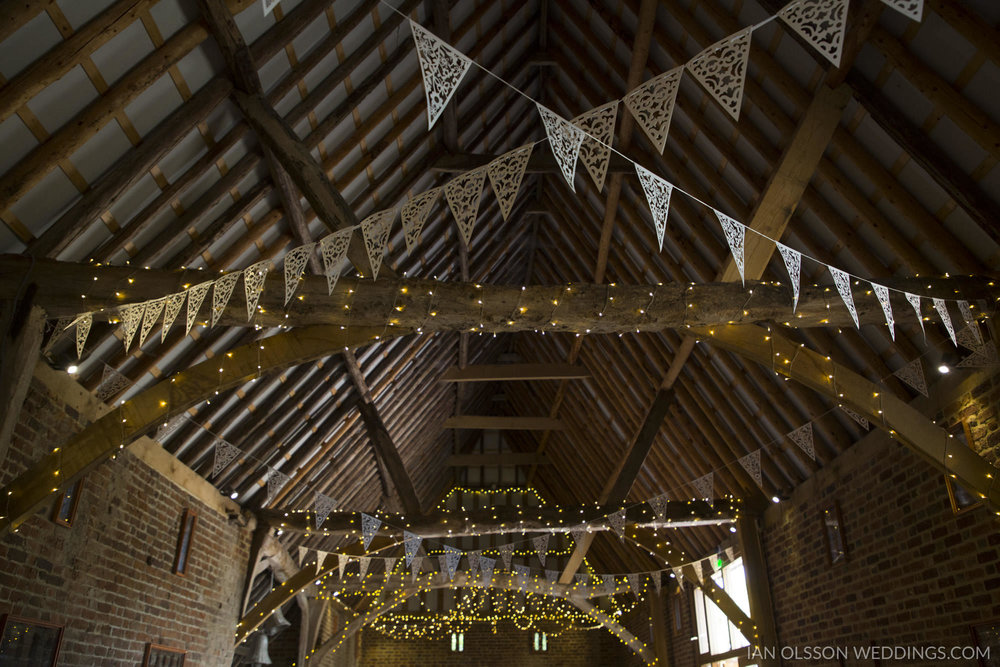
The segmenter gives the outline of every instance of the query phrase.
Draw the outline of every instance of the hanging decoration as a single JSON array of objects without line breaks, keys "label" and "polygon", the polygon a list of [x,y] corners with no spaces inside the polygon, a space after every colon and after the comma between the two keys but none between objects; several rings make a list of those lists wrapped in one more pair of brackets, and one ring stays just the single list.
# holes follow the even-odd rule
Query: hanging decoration
[{"label": "hanging decoration", "polygon": [[373,279],[376,279],[380,268],[390,234],[392,223],[395,217],[396,210],[394,208],[377,212],[366,217],[360,224],[368,257],[373,273]]},{"label": "hanging decoration", "polygon": [[123,341],[126,353],[127,352],[138,329],[144,313],[146,303],[123,305],[119,309],[122,319]]},{"label": "hanging decoration", "polygon": [[559,572],[555,570],[545,570],[545,575],[546,579],[549,584],[553,584],[557,583]]},{"label": "hanging decoration", "polygon": [[485,166],[472,171],[461,174],[450,181],[443,186],[447,202],[457,223],[464,242],[467,248],[471,242],[472,232],[476,221],[487,170]]},{"label": "hanging decoration", "polygon": [[669,210],[670,199],[673,187],[670,183],[660,178],[640,165],[636,164],[637,173],[645,194],[653,219],[660,250],[662,250]]},{"label": "hanging decoration", "polygon": [[812,422],[807,422],[806,424],[788,433],[788,437],[802,449],[811,460],[815,460],[815,454],[813,432]]},{"label": "hanging decoration", "polygon": [[372,558],[368,556],[362,556],[358,558],[359,566],[359,571],[358,575],[359,581],[364,579],[369,569]]},{"label": "hanging decoration", "polygon": [[573,540],[576,545],[580,546],[583,540],[585,535],[589,532],[585,524],[580,525],[570,529],[570,533]]},{"label": "hanging decoration", "polygon": [[581,146],[579,159],[583,163],[599,191],[603,188],[605,182],[611,154],[611,147],[619,102],[615,100],[578,116],[571,121],[586,134]]},{"label": "hanging decoration", "polygon": [[158,319],[165,305],[166,297],[147,301],[145,307],[139,334],[139,345],[140,349],[144,345],[146,338]]},{"label": "hanging decoration", "polygon": [[511,560],[515,545],[511,543],[507,543],[499,546],[498,549],[502,559],[504,569],[510,571]]},{"label": "hanging decoration", "polygon": [[82,352],[84,349],[87,338],[92,327],[93,317],[90,313],[78,317],[76,321],[75,340],[78,359],[82,358]]},{"label": "hanging decoration", "polygon": [[433,205],[444,187],[437,187],[418,194],[411,198],[401,209],[401,217],[405,240],[408,253],[413,251],[418,243],[421,231],[432,209]]},{"label": "hanging decoration", "polygon": [[866,431],[870,429],[870,425],[868,419],[847,406],[841,404],[840,408]]},{"label": "hanging decoration", "polygon": [[385,576],[385,580],[388,581],[392,571],[399,557],[384,557]]},{"label": "hanging decoration", "polygon": [[715,213],[724,232],[727,242],[736,264],[743,283],[745,286],[744,265],[744,251],[745,229],[744,225],[724,214],[716,210]]},{"label": "hanging decoration", "polygon": [[304,564],[309,552],[308,548],[304,546],[298,546],[298,562],[300,568],[304,567]]},{"label": "hanging decoration", "polygon": [[217,439],[214,444],[214,453],[212,477],[215,478],[232,462],[242,455],[242,450],[234,445],[222,439]]},{"label": "hanging decoration", "polygon": [[167,422],[162,424],[158,427],[154,437],[154,439],[162,444],[165,438],[177,430],[188,418],[187,413],[180,413]]},{"label": "hanging decoration", "polygon": [[916,391],[925,396],[929,396],[924,371],[920,359],[916,358],[911,362],[894,372],[894,375]]},{"label": "hanging decoration", "polygon": [[466,56],[415,22],[410,19],[410,24],[422,72],[428,111],[428,130],[432,129],[436,121],[447,105],[472,63]]},{"label": "hanging decoration", "polygon": [[640,127],[660,154],[663,154],[684,67],[680,66],[655,77],[628,93],[623,100],[625,105]]},{"label": "hanging decoration", "polygon": [[984,340],[981,333],[978,322],[973,314],[969,302],[964,300],[959,300],[957,303],[960,313],[967,326],[965,328],[973,338],[977,346],[983,344]]},{"label": "hanging decoration", "polygon": [[684,578],[682,568],[678,567],[672,567],[671,570],[677,583],[679,587],[683,589],[683,582]]},{"label": "hanging decoration", "polygon": [[891,305],[889,298],[889,291],[887,287],[872,282],[871,284],[885,315],[886,322],[890,332],[892,340],[895,341],[894,320]]},{"label": "hanging decoration", "polygon": [[609,524],[620,539],[624,540],[624,529],[626,521],[625,510],[623,509],[606,516]]},{"label": "hanging decoration", "polygon": [[316,570],[317,576],[321,570],[324,565],[327,558],[329,556],[329,552],[320,550],[317,550]]},{"label": "hanging decoration", "polygon": [[835,285],[845,305],[848,309],[857,328],[860,328],[859,321],[854,301],[850,279],[850,275],[843,271],[833,266],[828,266],[829,271],[833,277]]},{"label": "hanging decoration", "polygon": [[924,0],[882,0],[883,3],[903,14],[905,16],[919,23],[922,19]]},{"label": "hanging decoration", "polygon": [[705,475],[694,480],[692,483],[698,494],[696,498],[707,500],[714,506],[714,472],[710,472]]},{"label": "hanging decoration", "polygon": [[382,523],[380,519],[364,513],[361,513],[362,531],[362,537],[364,549],[367,551],[372,540]]},{"label": "hanging decoration", "polygon": [[278,493],[290,480],[289,476],[279,470],[269,467],[267,475],[267,496],[265,504],[270,504]]},{"label": "hanging decoration", "polygon": [[416,555],[422,541],[421,537],[406,530],[404,534],[405,560],[407,566],[410,566],[412,561]]},{"label": "hanging decoration", "polygon": [[471,579],[474,575],[479,566],[481,555],[481,551],[477,551],[467,552],[467,557],[469,565],[469,578]]},{"label": "hanging decoration", "polygon": [[339,277],[339,267],[346,255],[349,247],[351,237],[355,227],[337,230],[319,241],[320,251],[324,266],[324,273],[327,279],[328,289],[328,295],[332,294]]},{"label": "hanging decoration", "polygon": [[616,585],[614,575],[608,574],[604,574],[606,575],[601,575],[602,585],[606,595],[613,595],[616,590]]},{"label": "hanging decoration", "polygon": [[530,572],[528,567],[523,565],[515,564],[514,567],[515,574],[518,584],[522,591],[526,588],[527,582]]},{"label": "hanging decoration", "polygon": [[835,67],[840,67],[841,57],[848,12],[848,0],[798,0],[787,5],[778,13],[779,18],[783,21],[796,33],[809,43]]},{"label": "hanging decoration", "polygon": [[346,568],[350,561],[350,557],[345,554],[337,554],[338,560],[338,570],[341,583],[344,581],[345,574]]},{"label": "hanging decoration", "polygon": [[336,501],[323,493],[315,492],[313,505],[315,529],[319,530],[336,505]]},{"label": "hanging decoration", "polygon": [[761,465],[760,460],[760,449],[756,449],[739,459],[739,463],[743,468],[753,479],[758,486],[763,489]]},{"label": "hanging decoration", "polygon": [[921,296],[909,293],[904,293],[907,300],[913,308],[916,314],[918,323],[919,323],[926,342],[926,332],[920,306],[920,297]]},{"label": "hanging decoration", "polygon": [[270,260],[263,260],[252,265],[244,270],[244,285],[246,298],[247,318],[248,322],[252,319],[257,307],[260,295],[264,287],[266,276],[270,268]]},{"label": "hanging decoration", "polygon": [[495,567],[496,560],[482,555],[479,562],[479,567],[484,585],[489,583],[492,579]]},{"label": "hanging decoration", "polygon": [[729,114],[735,121],[739,120],[753,25],[735,34],[725,38],[708,47],[687,63],[686,67],[691,74]]},{"label": "hanging decoration", "polygon": [[186,318],[186,328],[185,335],[189,334],[192,327],[196,320],[198,312],[209,290],[213,286],[213,281],[207,281],[192,287],[188,290],[188,298]]},{"label": "hanging decoration", "polygon": [[306,266],[316,246],[316,243],[309,243],[294,248],[285,254],[283,267],[285,292],[284,303],[286,307],[297,289],[304,272]]},{"label": "hanging decoration", "polygon": [[953,324],[949,313],[947,309],[947,304],[943,299],[937,298],[931,298],[935,309],[938,313],[942,323],[945,327],[953,344],[957,347],[958,345]]},{"label": "hanging decoration", "polygon": [[666,510],[669,499],[668,494],[664,493],[652,498],[647,501],[656,516],[658,521],[662,522],[666,522]]},{"label": "hanging decoration", "polygon": [[415,582],[419,573],[423,560],[424,556],[414,556],[410,564],[411,574],[411,581]]},{"label": "hanging decoration", "polygon": [[130,387],[132,383],[126,376],[107,364],[104,364],[104,368],[102,374],[102,380],[95,391],[95,395],[98,400],[102,402],[106,402],[120,392]]},{"label": "hanging decoration", "polygon": [[662,571],[657,570],[651,573],[651,578],[655,590],[657,595],[660,595],[662,587]]},{"label": "hanging decoration", "polygon": [[[528,144],[504,154],[489,163],[486,168],[488,175],[504,220],[508,219],[523,179],[534,144]],[[478,199],[476,199],[476,207],[478,210]]]},{"label": "hanging decoration", "polygon": [[187,291],[169,295],[166,299],[164,309],[162,326],[161,327],[161,344],[165,341],[168,333],[181,309],[183,307],[188,296]]},{"label": "hanging decoration", "polygon": [[244,272],[240,271],[236,271],[222,276],[213,283],[213,296],[211,320],[211,326],[214,327],[222,316],[233,292],[235,286],[240,276]]},{"label": "hanging decoration", "polygon": [[540,562],[543,568],[545,566],[548,547],[550,537],[550,533],[545,533],[537,537],[533,538],[532,542],[538,556]]},{"label": "hanging decoration", "polygon": [[783,260],[787,272],[789,276],[793,294],[793,313],[795,312],[799,298],[801,277],[801,253],[779,243],[776,246]]},{"label": "hanging decoration", "polygon": [[985,367],[990,368],[1000,365],[1000,357],[997,352],[996,346],[992,342],[984,344],[973,350],[971,354],[960,361],[957,366],[963,368]]},{"label": "hanging decoration", "polygon": [[970,350],[975,350],[984,344],[981,332],[978,329],[978,325],[975,322],[962,328],[956,333],[956,337],[958,344]]},{"label": "hanging decoration", "polygon": [[636,600],[640,598],[641,591],[638,573],[628,573],[626,577],[628,584]]},{"label": "hanging decoration", "polygon": [[562,173],[571,190],[575,192],[574,178],[576,161],[578,157],[582,143],[586,135],[579,128],[540,104],[536,103],[537,109],[542,119],[551,148]]},{"label": "hanging decoration", "polygon": [[439,558],[440,569],[443,573],[447,573],[448,579],[453,580],[461,557],[463,552],[455,548],[448,546],[444,546],[444,552]]}]

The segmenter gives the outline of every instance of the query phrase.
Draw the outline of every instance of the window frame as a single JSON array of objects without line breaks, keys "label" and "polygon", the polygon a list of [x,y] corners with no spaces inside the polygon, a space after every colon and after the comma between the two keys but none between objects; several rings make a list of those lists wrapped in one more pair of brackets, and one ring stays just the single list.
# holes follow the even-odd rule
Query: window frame
[{"label": "window frame", "polygon": [[173,573],[182,576],[186,576],[188,567],[189,566],[195,531],[197,525],[198,513],[188,507],[182,516],[173,566]]},{"label": "window frame", "polygon": [[[944,477],[950,504],[954,515],[957,516],[975,509],[983,505],[982,498],[976,499],[974,494],[958,484],[948,473]],[[968,418],[964,418],[948,429],[948,434],[953,437],[948,440],[957,440],[960,444],[972,449],[973,440]],[[970,503],[960,498],[956,488],[961,489],[961,493],[967,494],[973,499]]]},{"label": "window frame", "polygon": [[[833,502],[821,508],[820,513],[820,520],[828,566],[832,567],[848,562],[848,550],[842,517],[838,503]],[[832,515],[834,519],[839,538],[841,550],[839,557],[835,559],[834,548],[830,538],[830,527],[826,519],[827,515]]]},{"label": "window frame", "polygon": [[[83,476],[71,484],[60,493],[53,507],[51,520],[56,524],[66,527],[72,527],[79,504],[83,486]],[[64,517],[63,508],[65,502],[66,496],[72,494],[71,502],[68,515]]]},{"label": "window frame", "polygon": [[59,630],[55,643],[55,648],[48,666],[53,667],[58,664],[58,660],[61,649],[61,644],[63,639],[65,626],[50,622],[43,621],[27,617],[23,617],[13,614],[5,613],[0,616],[0,645],[1,645],[9,625],[13,623],[17,623]]},{"label": "window frame", "polygon": [[186,650],[148,642],[146,646],[142,667],[151,667],[150,661],[153,656],[154,651],[173,654],[177,654],[181,655],[181,660],[180,667],[185,667],[186,663]]}]

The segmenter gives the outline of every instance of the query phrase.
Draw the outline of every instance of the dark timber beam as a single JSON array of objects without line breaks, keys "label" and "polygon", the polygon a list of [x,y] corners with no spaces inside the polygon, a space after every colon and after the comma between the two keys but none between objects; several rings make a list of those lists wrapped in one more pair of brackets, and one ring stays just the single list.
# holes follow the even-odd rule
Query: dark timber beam
[{"label": "dark timber beam", "polygon": [[488,416],[472,415],[459,415],[448,418],[442,426],[449,429],[517,430],[563,430],[564,426],[560,420],[543,417]]},{"label": "dark timber beam", "polygon": [[519,453],[507,452],[494,454],[466,454],[452,455],[446,460],[444,465],[448,467],[483,467],[506,466],[547,465],[552,463],[548,458],[532,453]]},{"label": "dark timber beam", "polygon": [[[750,513],[743,513],[737,522],[737,532],[744,564],[751,616],[756,623],[759,637],[755,643],[759,648],[778,646],[778,641],[770,591],[770,583],[760,531],[760,518]],[[778,661],[773,658],[767,658],[765,652],[761,651],[762,656],[759,663],[763,667],[777,667]]]},{"label": "dark timber beam", "polygon": [[[469,171],[488,164],[496,159],[495,155],[467,153],[453,153],[440,158],[431,166],[431,171],[446,173],[459,173]],[[561,174],[559,167],[551,150],[543,150],[544,146],[540,145],[535,147],[525,168],[526,173],[549,174]],[[635,174],[635,166],[631,161],[616,153],[612,153],[608,167],[608,174]]]},{"label": "dark timber beam", "polygon": [[43,310],[32,304],[33,287],[28,286],[22,299],[0,301],[0,463],[5,461],[15,426],[22,408],[40,353],[45,321]]},{"label": "dark timber beam", "polygon": [[483,364],[471,366],[465,368],[453,367],[448,369],[441,377],[439,381],[444,382],[472,382],[583,379],[592,377],[587,369],[579,365],[563,364],[544,364],[517,363],[513,364]]}]

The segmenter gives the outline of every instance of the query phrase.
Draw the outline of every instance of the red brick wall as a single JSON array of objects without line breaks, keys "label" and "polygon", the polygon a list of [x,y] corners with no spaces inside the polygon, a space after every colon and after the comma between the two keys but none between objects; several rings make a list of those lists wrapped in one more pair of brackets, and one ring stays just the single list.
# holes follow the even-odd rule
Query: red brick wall
[{"label": "red brick wall", "polygon": [[[188,650],[188,666],[229,666],[232,658],[232,642],[249,546],[249,535],[188,495],[125,450],[117,459],[101,465],[86,476],[76,517],[70,528],[49,521],[51,507],[25,522],[18,531],[0,539],[0,611],[65,625],[59,665],[140,665],[147,641]],[[80,416],[54,398],[38,383],[33,381],[6,460],[0,468],[0,481],[8,482],[45,451],[64,441],[82,426]],[[186,577],[174,575],[172,569],[181,517],[187,507],[199,514]]]},{"label": "red brick wall", "polygon": [[[970,624],[1000,618],[1000,521],[982,507],[956,516],[951,508],[942,475],[902,445],[878,434],[854,446],[795,491],[792,500],[770,507],[765,516],[764,540],[780,646],[914,646],[918,645],[969,646]],[[820,515],[823,508],[834,501],[840,506],[848,560],[835,566],[828,565]],[[849,660],[847,664],[872,664]]]}]

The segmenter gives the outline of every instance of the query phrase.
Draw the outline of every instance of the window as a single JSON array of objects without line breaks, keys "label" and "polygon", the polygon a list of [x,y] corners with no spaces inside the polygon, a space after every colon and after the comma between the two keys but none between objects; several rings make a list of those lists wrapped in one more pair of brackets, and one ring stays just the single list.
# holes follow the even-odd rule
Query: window
[{"label": "window", "polygon": [[39,621],[21,618],[5,614],[0,619],[0,664],[4,667],[46,667],[56,665],[60,649],[63,627]]},{"label": "window", "polygon": [[[694,593],[695,613],[698,631],[697,639],[699,644],[700,664],[725,667],[737,664],[739,650],[749,645],[747,640],[710,598],[706,597],[699,587]],[[714,583],[728,594],[742,611],[749,615],[749,602],[742,558],[738,558],[714,573],[711,578]]]},{"label": "window", "polygon": [[[982,501],[956,481],[952,479],[949,475],[945,475],[945,481],[953,513],[957,515],[982,505]],[[973,441],[967,419],[958,423],[948,430],[951,437],[946,445],[950,448],[956,445],[970,447]]]},{"label": "window", "polygon": [[189,553],[193,537],[193,532],[196,524],[197,514],[190,509],[187,509],[182,518],[181,526],[178,541],[173,570],[175,574],[185,575],[189,560]]},{"label": "window", "polygon": [[451,652],[464,652],[464,633],[451,633]]},{"label": "window", "polygon": [[150,643],[147,645],[143,663],[143,667],[184,667],[186,659],[186,651]]},{"label": "window", "polygon": [[846,561],[846,549],[840,512],[838,505],[834,504],[822,510],[822,516],[824,535],[827,551],[829,565],[835,565]]},{"label": "window", "polygon": [[539,652],[547,652],[547,637],[546,633],[542,632],[534,632],[534,639],[532,647],[534,651]]},{"label": "window", "polygon": [[67,527],[72,524],[77,508],[82,487],[82,477],[72,484],[64,492],[60,494],[53,508],[53,513],[52,520],[56,523]]}]

